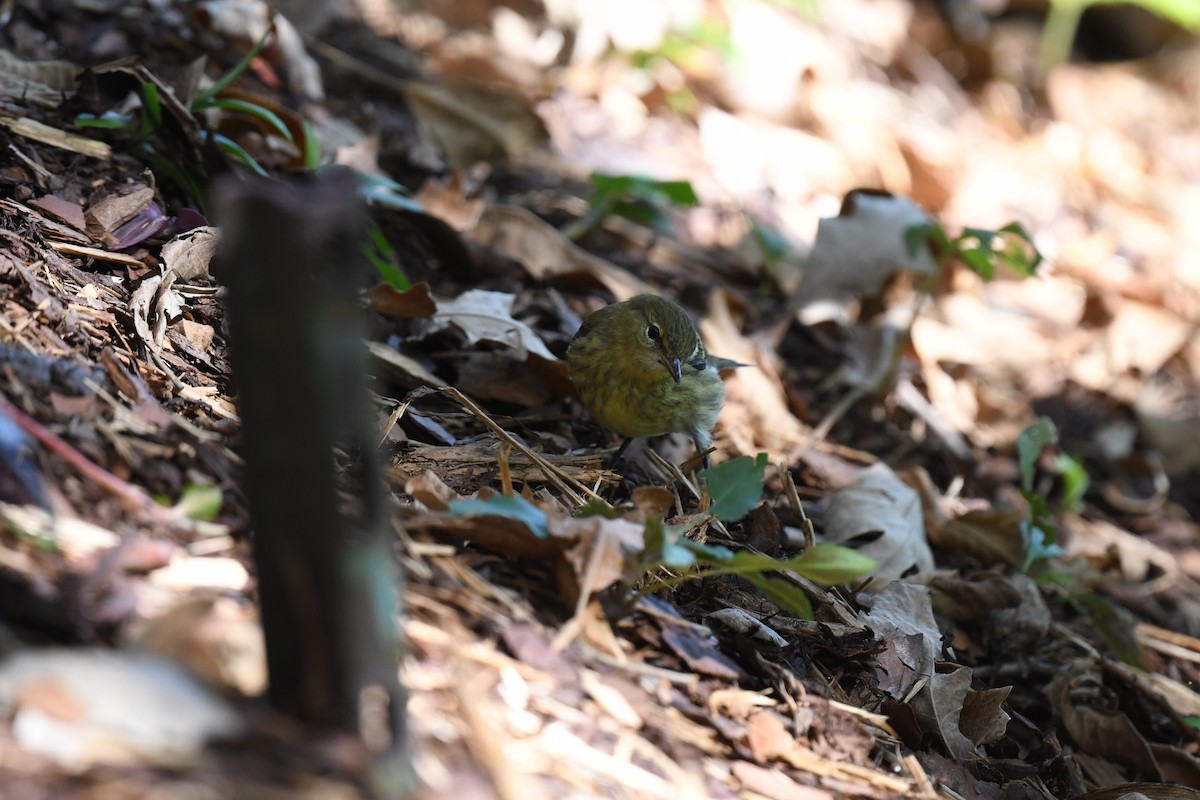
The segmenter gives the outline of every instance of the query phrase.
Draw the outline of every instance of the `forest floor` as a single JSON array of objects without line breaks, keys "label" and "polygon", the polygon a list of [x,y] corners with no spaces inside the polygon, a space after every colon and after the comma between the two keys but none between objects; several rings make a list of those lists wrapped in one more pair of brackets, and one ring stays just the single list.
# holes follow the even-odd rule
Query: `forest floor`
[{"label": "forest floor", "polygon": [[[1200,778],[1200,102],[1197,42],[1143,15],[1084,20],[1079,49],[1141,43],[1137,60],[1046,63],[1038,16],[985,17],[975,3],[951,3],[954,24],[925,2],[500,3],[356,4],[359,19],[333,19],[316,37],[285,24],[230,86],[208,92],[264,36],[268,7],[249,0],[104,4],[15,0],[0,15],[0,697],[0,784],[4,798],[359,798],[371,795],[372,740],[314,732],[267,711],[238,390],[232,385],[224,286],[208,271],[224,220],[207,187],[222,172],[283,174],[333,162],[367,175],[371,245],[342,253],[368,322],[373,434],[393,500],[396,551],[405,572],[404,667],[412,766],[421,798],[1067,798],[1132,783],[1147,797],[1195,797]],[[666,438],[607,465],[616,444],[574,397],[563,357],[586,314],[646,290],[676,299],[692,314],[711,352],[749,365],[730,372],[707,480],[696,479],[690,443]],[[813,535],[873,559],[874,570],[847,583],[852,559]],[[304,406],[280,390],[279,409]]]}]

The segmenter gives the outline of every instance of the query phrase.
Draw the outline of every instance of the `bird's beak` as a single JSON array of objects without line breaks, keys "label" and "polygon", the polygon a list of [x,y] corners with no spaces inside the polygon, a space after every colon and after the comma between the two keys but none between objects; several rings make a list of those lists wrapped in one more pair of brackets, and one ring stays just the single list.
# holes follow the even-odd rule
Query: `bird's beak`
[{"label": "bird's beak", "polygon": [[671,358],[668,362],[667,366],[673,378],[677,384],[681,382],[682,374],[681,370],[682,366],[681,359],[677,358]]}]

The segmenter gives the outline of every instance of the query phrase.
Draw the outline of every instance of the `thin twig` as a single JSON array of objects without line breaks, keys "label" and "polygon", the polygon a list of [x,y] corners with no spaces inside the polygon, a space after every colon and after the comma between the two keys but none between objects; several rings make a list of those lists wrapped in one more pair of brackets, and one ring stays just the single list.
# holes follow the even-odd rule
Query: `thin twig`
[{"label": "thin twig", "polygon": [[523,444],[510,434],[493,420],[469,398],[455,387],[446,386],[438,389],[458,401],[464,408],[479,420],[503,441],[527,457],[541,468],[549,481],[565,494],[579,507],[585,503],[581,495],[600,501],[600,496]]},{"label": "thin twig", "polygon": [[377,442],[376,447],[381,447],[384,443],[411,403],[407,400],[402,402],[396,407],[383,427]]},{"label": "thin twig", "polygon": [[788,500],[794,514],[800,522],[804,537],[804,543],[805,549],[811,548],[815,543],[815,532],[811,521],[807,518],[798,495],[794,480],[786,464],[781,464],[776,467],[783,477]]}]

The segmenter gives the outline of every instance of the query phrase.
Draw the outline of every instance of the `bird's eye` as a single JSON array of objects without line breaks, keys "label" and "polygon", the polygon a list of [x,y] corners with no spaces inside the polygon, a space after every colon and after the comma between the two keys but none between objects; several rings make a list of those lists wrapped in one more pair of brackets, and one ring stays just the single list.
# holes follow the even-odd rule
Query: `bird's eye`
[{"label": "bird's eye", "polygon": [[656,324],[651,324],[647,329],[646,334],[649,339],[656,342],[660,340],[661,336],[660,328]]}]

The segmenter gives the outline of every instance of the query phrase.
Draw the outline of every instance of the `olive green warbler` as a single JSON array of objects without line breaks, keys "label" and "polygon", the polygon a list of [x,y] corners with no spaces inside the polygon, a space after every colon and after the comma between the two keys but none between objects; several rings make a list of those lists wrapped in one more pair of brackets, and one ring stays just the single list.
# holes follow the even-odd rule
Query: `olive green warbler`
[{"label": "olive green warbler", "polygon": [[724,402],[724,388],[717,370],[742,365],[709,355],[693,322],[684,309],[672,301],[655,295],[643,294],[595,311],[585,320],[568,347],[567,356],[572,381],[586,407],[606,427],[626,437],[614,458],[618,458],[632,438],[686,431],[692,439],[699,453],[705,453],[712,441],[711,433]]}]

